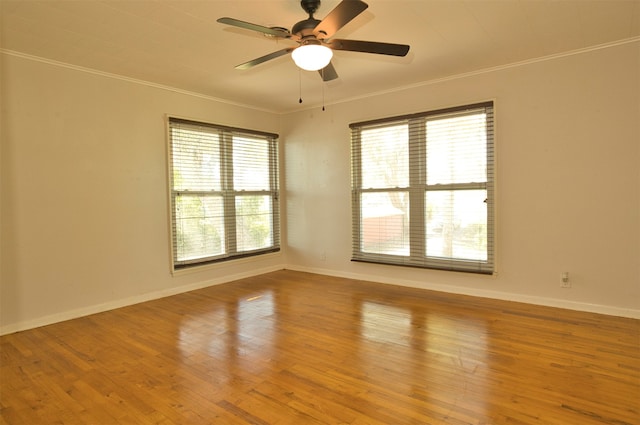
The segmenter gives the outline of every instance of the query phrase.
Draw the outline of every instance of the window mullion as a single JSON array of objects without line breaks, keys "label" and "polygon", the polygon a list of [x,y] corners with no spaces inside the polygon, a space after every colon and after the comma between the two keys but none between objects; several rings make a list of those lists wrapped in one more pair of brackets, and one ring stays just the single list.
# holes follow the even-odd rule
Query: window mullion
[{"label": "window mullion", "polygon": [[409,229],[410,253],[411,261],[421,261],[425,254],[425,203],[424,188],[426,177],[426,173],[425,166],[426,162],[425,135],[425,121],[422,119],[414,119],[409,121],[409,160],[410,166],[409,179],[410,183],[409,194]]},{"label": "window mullion", "polygon": [[234,181],[233,164],[233,137],[232,133],[226,131],[222,133],[221,154],[221,166],[224,210],[224,223],[226,236],[225,241],[227,255],[234,255],[237,251],[236,219],[235,206],[235,194],[233,182]]}]

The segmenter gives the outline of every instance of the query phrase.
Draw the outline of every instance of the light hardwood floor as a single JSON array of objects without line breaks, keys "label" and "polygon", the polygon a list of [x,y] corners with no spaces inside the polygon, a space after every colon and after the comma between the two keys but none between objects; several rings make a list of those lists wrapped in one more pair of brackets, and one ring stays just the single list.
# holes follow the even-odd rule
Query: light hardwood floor
[{"label": "light hardwood floor", "polygon": [[451,424],[640,425],[640,321],[629,319],[447,294],[290,271],[280,271],[1,337],[0,404],[1,424]]}]

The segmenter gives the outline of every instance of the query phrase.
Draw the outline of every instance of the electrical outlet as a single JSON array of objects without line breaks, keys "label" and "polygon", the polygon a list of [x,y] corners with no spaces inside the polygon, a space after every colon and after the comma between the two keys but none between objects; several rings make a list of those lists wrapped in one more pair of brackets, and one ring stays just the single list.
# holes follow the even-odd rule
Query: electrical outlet
[{"label": "electrical outlet", "polygon": [[567,272],[562,272],[561,275],[561,285],[560,283],[561,288],[571,288],[571,283],[569,279],[569,273]]}]

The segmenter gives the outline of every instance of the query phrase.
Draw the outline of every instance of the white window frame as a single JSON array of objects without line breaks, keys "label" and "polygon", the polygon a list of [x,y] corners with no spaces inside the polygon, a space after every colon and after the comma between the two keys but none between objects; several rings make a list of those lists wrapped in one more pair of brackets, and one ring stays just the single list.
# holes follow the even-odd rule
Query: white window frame
[{"label": "white window frame", "polygon": [[[369,262],[393,265],[410,266],[445,270],[491,274],[495,273],[495,174],[493,101],[420,113],[351,124],[352,188],[352,261]],[[486,114],[486,180],[428,185],[426,179],[427,172],[426,147],[426,124],[427,120],[466,114]],[[465,190],[486,190],[486,259],[472,259],[429,256],[426,251],[429,238],[426,229],[426,195],[438,191],[448,191],[452,193]],[[363,187],[362,169],[362,146],[361,135],[363,130],[389,127],[400,125],[407,125],[408,131],[409,181],[407,187]],[[407,217],[403,226],[408,226],[409,252],[405,254],[391,254],[379,252],[368,252],[364,247],[364,224],[362,198],[368,194],[395,192],[408,193],[409,205]]]},{"label": "white window frame", "polygon": [[[278,176],[279,163],[278,154],[278,134],[237,128],[197,121],[167,115],[167,122],[169,197],[172,271],[176,271],[204,265],[280,251],[279,181]],[[217,197],[222,199],[224,222],[223,252],[220,254],[188,259],[178,259],[176,212],[176,198],[185,195],[206,197]],[[220,190],[180,190],[174,187],[173,127],[182,126],[191,130],[200,128],[207,132],[217,132],[219,143],[216,147],[220,153]],[[262,190],[238,190],[234,189],[233,141],[235,136],[263,140],[268,149],[268,189]],[[236,200],[239,196],[269,196],[270,200],[270,245],[262,248],[242,251],[238,250],[237,233]]]}]

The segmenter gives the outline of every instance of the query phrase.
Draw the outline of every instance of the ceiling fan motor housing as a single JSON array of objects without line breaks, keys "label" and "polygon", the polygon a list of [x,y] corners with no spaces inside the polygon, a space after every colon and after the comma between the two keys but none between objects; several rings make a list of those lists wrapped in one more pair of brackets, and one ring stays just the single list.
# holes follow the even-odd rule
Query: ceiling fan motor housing
[{"label": "ceiling fan motor housing", "polygon": [[292,28],[291,33],[300,36],[302,39],[308,36],[313,35],[313,31],[315,28],[321,21],[311,17],[310,18],[299,22],[295,24]]}]

